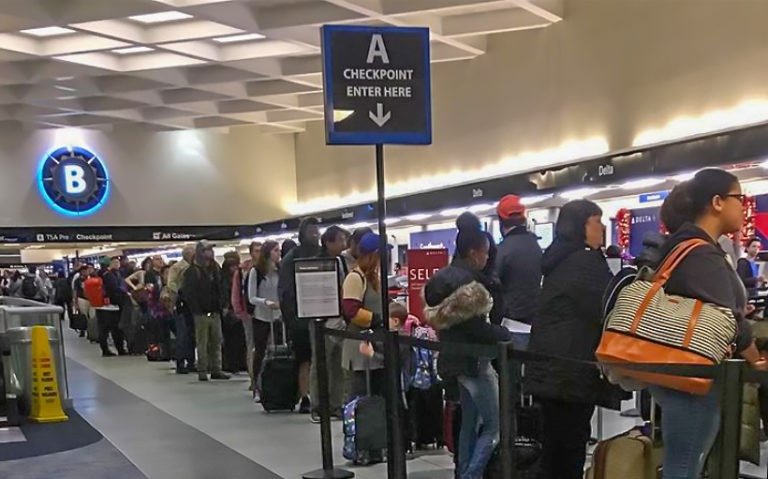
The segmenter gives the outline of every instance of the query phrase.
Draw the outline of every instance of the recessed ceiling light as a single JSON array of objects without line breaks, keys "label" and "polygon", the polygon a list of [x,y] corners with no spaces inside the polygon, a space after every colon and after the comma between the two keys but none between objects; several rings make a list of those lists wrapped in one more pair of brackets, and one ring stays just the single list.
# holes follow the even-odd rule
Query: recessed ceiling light
[{"label": "recessed ceiling light", "polygon": [[242,34],[220,37],[213,38],[213,41],[220,43],[228,43],[249,41],[260,40],[266,38],[264,35],[257,33],[245,33],[247,34]]},{"label": "recessed ceiling light", "polygon": [[192,15],[177,11],[164,11],[166,12],[161,12],[149,14],[137,15],[128,17],[129,19],[146,24],[150,24],[175,21],[192,18]]},{"label": "recessed ceiling light", "polygon": [[68,92],[75,91],[77,89],[69,87],[60,85],[54,85],[54,88],[64,91],[70,91]]},{"label": "recessed ceiling light", "polygon": [[31,29],[21,30],[21,34],[22,33],[39,37],[45,37],[61,35],[67,34],[74,33],[74,30],[66,28],[55,26],[50,26],[48,27],[37,28]]},{"label": "recessed ceiling light", "polygon": [[144,53],[154,51],[154,49],[149,47],[143,46],[134,46],[136,47],[121,48],[112,50],[112,52],[122,55],[129,54]]}]

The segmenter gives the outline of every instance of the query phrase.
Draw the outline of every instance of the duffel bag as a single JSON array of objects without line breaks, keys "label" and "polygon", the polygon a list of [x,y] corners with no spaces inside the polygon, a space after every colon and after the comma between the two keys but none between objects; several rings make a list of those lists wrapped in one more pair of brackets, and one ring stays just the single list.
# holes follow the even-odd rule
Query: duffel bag
[{"label": "duffel bag", "polygon": [[680,243],[665,259],[655,273],[648,268],[643,268],[632,283],[624,287],[618,295],[615,305],[608,315],[596,356],[600,363],[610,363],[602,368],[611,382],[626,387],[634,378],[635,388],[639,381],[699,395],[707,394],[711,386],[712,379],[674,376],[628,369],[609,365],[612,363],[657,363],[703,365],[716,365],[731,355],[736,334],[737,326],[732,310],[691,298],[665,294],[664,286],[675,269],[692,250],[709,243],[701,239],[692,239]]}]

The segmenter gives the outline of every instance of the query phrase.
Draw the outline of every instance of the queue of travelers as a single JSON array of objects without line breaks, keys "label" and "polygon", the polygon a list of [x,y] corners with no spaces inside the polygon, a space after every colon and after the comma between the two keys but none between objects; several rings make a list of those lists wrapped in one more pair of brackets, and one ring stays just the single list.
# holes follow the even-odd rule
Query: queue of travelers
[{"label": "queue of travelers", "polygon": [[[422,324],[401,305],[392,304],[390,318],[382,318],[380,237],[367,227],[350,232],[333,225],[321,232],[317,218],[305,218],[299,225],[298,241],[252,243],[245,261],[235,252],[227,253],[221,266],[215,260],[212,244],[203,241],[183,249],[181,260],[166,264],[160,256],[146,258],[138,269],[124,258],[105,258],[97,267],[76,263],[73,274],[52,284],[32,266],[26,274],[4,272],[1,285],[5,294],[61,304],[70,318],[82,315],[90,319],[80,334],[100,344],[104,356],[112,356],[107,335],[120,355],[149,352],[148,345],[158,345],[163,359],[175,358],[177,374],[197,373],[199,381],[230,379],[230,373],[247,371],[254,403],[265,393],[261,375],[271,347],[288,342],[296,364],[295,405],[314,422],[320,422],[315,329],[309,321],[298,317],[294,263],[305,258],[337,258],[342,314],[325,322],[325,328],[358,333],[372,329],[393,329],[412,336],[414,326],[434,329],[441,342],[493,345],[516,338],[505,326],[507,319],[531,326],[530,336],[514,345],[548,358],[526,362],[520,394],[533,397],[541,421],[535,438],[542,445],[536,476],[540,479],[582,479],[595,407],[618,409],[629,394],[609,382],[594,363],[605,320],[605,291],[616,281],[605,258],[623,256],[619,248],[604,249],[603,212],[597,204],[585,199],[571,201],[560,209],[552,242],[543,253],[534,234],[529,231],[525,205],[517,195],[501,198],[496,209],[503,239],[498,245],[473,213],[463,213],[457,220],[456,252],[450,264],[432,275],[424,289],[424,320]],[[758,370],[768,370],[766,354],[758,349],[748,318],[755,310],[746,301],[766,282],[757,262],[761,244],[755,237],[745,241],[745,258],[731,259],[732,234],[741,230],[743,193],[737,178],[724,170],[704,169],[672,190],[661,208],[661,219],[669,234],[649,236],[635,264],[655,268],[681,243],[694,237],[707,243],[686,256],[665,284],[665,292],[714,304],[731,311],[738,327],[734,353]],[[454,435],[457,479],[480,479],[492,465],[500,432],[499,377],[492,359],[468,357],[444,348],[437,357],[435,377],[439,374],[439,409],[444,398],[460,405],[461,414]],[[700,479],[719,430],[721,405],[716,387],[703,396],[652,385],[647,389],[662,410],[663,479]],[[347,421],[345,410],[351,398],[385,394],[384,357],[376,344],[326,335],[325,349],[331,417]],[[424,365],[407,347],[401,350],[403,368],[411,374]],[[438,443],[452,443],[454,438],[444,437]],[[89,331],[95,317],[97,332]],[[405,376],[403,386],[412,387]]]}]

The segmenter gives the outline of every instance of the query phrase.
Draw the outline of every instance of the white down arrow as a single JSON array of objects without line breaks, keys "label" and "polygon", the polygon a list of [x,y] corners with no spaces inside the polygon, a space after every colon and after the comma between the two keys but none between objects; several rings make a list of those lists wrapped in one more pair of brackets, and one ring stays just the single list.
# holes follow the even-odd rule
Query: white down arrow
[{"label": "white down arrow", "polygon": [[381,103],[377,103],[376,113],[369,111],[369,116],[372,121],[377,124],[378,127],[382,127],[390,120],[391,116],[391,111],[384,113],[384,105]]}]

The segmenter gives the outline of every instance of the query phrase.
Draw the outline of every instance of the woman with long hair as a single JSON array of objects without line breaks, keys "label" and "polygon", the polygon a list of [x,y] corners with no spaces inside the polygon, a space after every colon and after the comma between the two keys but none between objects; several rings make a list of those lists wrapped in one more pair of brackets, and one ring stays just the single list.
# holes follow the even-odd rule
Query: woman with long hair
[{"label": "woman with long hair", "polygon": [[[370,329],[384,328],[385,324],[382,318],[379,248],[379,235],[372,233],[368,233],[362,237],[358,246],[359,252],[357,263],[347,276],[343,284],[343,311],[347,326],[347,331],[357,333]],[[383,357],[374,353],[370,345],[357,340],[345,339],[342,354],[342,367],[352,373],[352,381],[351,390],[347,392],[352,396],[366,395],[366,370],[370,370],[371,395],[383,395],[384,391],[385,377],[383,367]]]},{"label": "woman with long hair", "polygon": [[[739,231],[743,225],[742,192],[738,179],[732,174],[720,169],[709,168],[699,171],[692,179],[677,186],[674,193],[666,198],[661,211],[680,225],[662,248],[661,256],[665,257],[682,242],[695,238],[705,240],[708,244],[696,248],[688,254],[672,273],[665,286],[666,293],[696,299],[730,309],[737,321],[736,353],[756,369],[767,370],[768,364],[756,348],[749,324],[745,319],[747,300],[745,289],[718,241],[721,236]],[[720,427],[721,407],[718,388],[715,384],[707,395],[695,395],[652,385],[649,390],[663,411],[662,424],[665,451],[663,469],[663,479],[699,479]]]},{"label": "woman with long hair", "polygon": [[[479,220],[473,214],[462,214],[457,221],[456,254],[450,265],[437,272],[428,282],[424,290],[426,319],[440,332],[441,343],[451,343],[493,344],[511,339],[510,331],[490,322],[489,315],[493,305],[491,294],[483,284],[483,271],[489,260],[490,238],[481,228]],[[459,437],[457,478],[462,479],[480,479],[499,439],[500,425],[498,395],[498,377],[491,364],[492,360],[451,354],[451,348],[446,348],[438,357],[438,369],[441,376],[447,383],[458,386],[462,410],[462,420]]]},{"label": "woman with long hair", "polygon": [[257,260],[248,277],[248,295],[249,301],[253,306],[253,338],[254,343],[253,362],[251,369],[253,388],[253,397],[255,402],[260,401],[259,384],[259,378],[273,323],[282,321],[278,292],[279,266],[281,258],[281,247],[276,241],[267,241],[262,246]]},{"label": "woman with long hair", "polygon": [[[604,230],[601,220],[602,212],[598,205],[588,200],[574,200],[563,206],[556,222],[554,240],[544,253],[542,260],[543,283],[537,319],[532,326],[529,351],[543,355],[580,361],[595,361],[595,352],[602,334],[602,295],[612,276],[602,250]],[[620,391],[603,380],[597,368],[591,365],[557,360],[526,362],[526,388],[542,406],[542,440],[543,450],[542,465],[545,479],[583,479],[587,445],[591,432],[591,420],[596,405],[617,408],[620,404]]]}]

